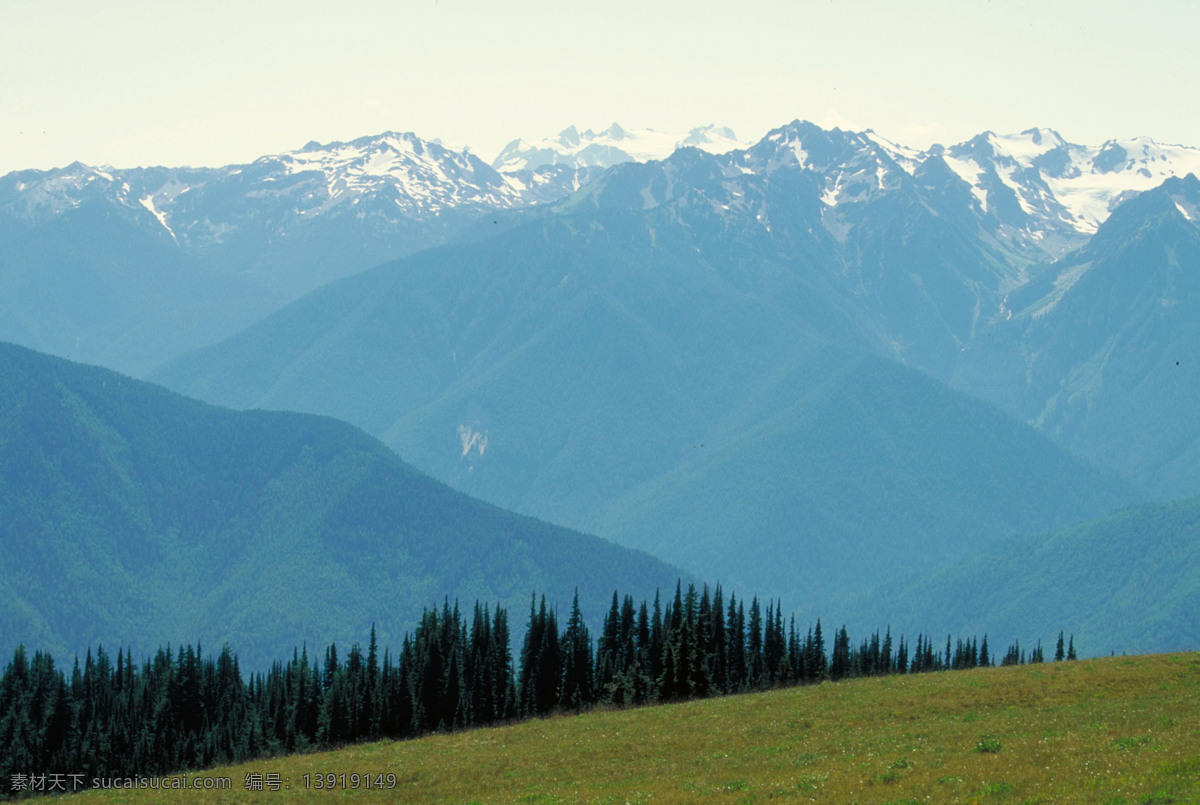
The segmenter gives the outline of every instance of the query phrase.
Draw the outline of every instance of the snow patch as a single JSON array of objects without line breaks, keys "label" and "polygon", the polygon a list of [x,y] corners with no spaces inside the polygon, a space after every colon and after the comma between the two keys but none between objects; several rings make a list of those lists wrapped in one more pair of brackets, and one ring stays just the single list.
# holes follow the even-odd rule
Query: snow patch
[{"label": "snow patch", "polygon": [[840,175],[832,185],[827,187],[823,192],[820,201],[828,207],[834,207],[837,203],[837,199],[840,188]]},{"label": "snow patch", "polygon": [[862,134],[869,142],[873,143],[911,176],[930,154],[928,153],[894,143],[871,130],[867,130]]},{"label": "snow patch", "polygon": [[946,153],[941,156],[951,169],[970,186],[972,193],[980,204],[982,210],[985,214],[988,209],[986,189],[982,186],[982,180],[986,172],[975,161],[953,157]]},{"label": "snow patch", "polygon": [[461,447],[461,457],[464,458],[475,448],[479,456],[483,456],[487,447],[488,437],[486,433],[474,431],[471,426],[460,424],[457,429],[457,434],[459,438]]},{"label": "snow patch", "polygon": [[173,239],[177,240],[176,235],[168,223],[166,214],[156,208],[153,196],[149,195],[139,200],[139,203],[155,217]]},{"label": "snow patch", "polygon": [[808,155],[801,142],[797,140],[788,143],[800,167],[804,168],[808,166]]}]

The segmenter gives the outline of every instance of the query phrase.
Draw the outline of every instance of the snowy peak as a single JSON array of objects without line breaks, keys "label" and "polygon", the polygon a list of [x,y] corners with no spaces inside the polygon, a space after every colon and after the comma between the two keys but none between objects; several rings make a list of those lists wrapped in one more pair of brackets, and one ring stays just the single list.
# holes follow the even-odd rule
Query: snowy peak
[{"label": "snowy peak", "polygon": [[388,132],[347,142],[309,143],[297,150],[262,157],[249,164],[202,169],[139,168],[124,170],[93,168],[77,163],[58,170],[17,172],[0,178],[0,208],[26,219],[45,218],[94,201],[111,204],[161,230],[182,245],[200,246],[222,242],[237,232],[266,226],[280,233],[295,223],[323,216],[347,214],[376,221],[385,228],[404,221],[429,220],[451,210],[471,211],[512,209],[559,199],[578,187],[582,178],[569,170],[549,170],[501,175],[467,150],[455,150],[406,132]]},{"label": "snowy peak", "polygon": [[[861,133],[863,138],[871,142],[909,175],[913,175],[930,153],[895,143],[879,135],[870,128]],[[937,154],[941,152],[941,148],[937,145]]]},{"label": "snowy peak", "polygon": [[33,215],[54,215],[79,206],[86,199],[110,196],[115,180],[111,168],[96,168],[75,162],[63,168],[46,171],[22,171],[11,173],[0,179],[0,206],[18,208],[23,213]]},{"label": "snowy peak", "polygon": [[836,128],[827,131],[810,122],[798,120],[770,132],[756,145],[734,156],[743,172],[770,175],[778,170],[795,169],[818,175],[822,189],[820,200],[827,207],[866,202],[899,186],[906,172],[895,156],[906,158],[915,168],[917,159],[904,156],[903,150],[868,132],[847,132]]},{"label": "snowy peak", "polygon": [[1015,135],[998,136],[989,132],[946,150],[943,156],[950,168],[971,187],[982,212],[996,217],[1005,224],[1023,227],[1037,239],[1053,233],[1069,236],[1092,235],[1117,205],[1131,196],[1157,186],[1167,179],[1200,170],[1200,149],[1181,146],[1163,146],[1147,138],[1112,140],[1096,147],[1071,144],[1051,129],[1030,129]]},{"label": "snowy peak", "polygon": [[[556,200],[576,189],[587,176],[568,169],[556,168],[500,174],[465,148],[458,150],[421,138],[411,132],[388,132],[351,141],[323,144],[312,142],[296,151],[261,158],[246,169],[259,181],[271,183],[262,193],[279,193],[297,201],[296,213],[302,217],[326,213],[332,210],[354,207],[360,216],[367,210],[388,220],[434,217],[450,210],[505,210]],[[559,137],[569,139],[578,133],[568,128]]]},{"label": "snowy peak", "polygon": [[565,148],[577,148],[580,144],[580,136],[578,131],[573,125],[558,134],[553,140]]},{"label": "snowy peak", "polygon": [[[597,136],[616,141],[634,139],[635,136],[626,131],[618,124],[615,121],[610,127]],[[590,130],[587,134],[591,135]]]},{"label": "snowy peak", "polygon": [[324,178],[325,194],[316,193],[322,208],[373,193],[385,193],[401,208],[434,212],[443,206],[478,200],[505,206],[504,199],[521,194],[493,170],[467,151],[454,151],[410,133],[386,132],[377,136],[360,138],[347,143],[338,142],[327,144],[310,143],[301,149],[276,156],[263,157],[254,164],[265,168],[278,167],[288,178],[316,174]]},{"label": "snowy peak", "polygon": [[575,168],[606,168],[626,162],[642,162],[665,159],[680,147],[695,147],[711,153],[723,153],[747,146],[729,128],[712,125],[694,128],[684,134],[658,131],[650,128],[629,130],[615,123],[598,133],[589,129],[581,133],[572,125],[554,137],[531,142],[520,139],[511,141],[491,163],[494,169],[503,173],[537,169],[547,166],[563,165]]},{"label": "snowy peak", "polygon": [[1047,128],[1031,128],[1014,135],[1009,135],[998,137],[992,135],[1004,151],[1016,158],[1032,162],[1050,152],[1066,148],[1068,144],[1055,130]]},{"label": "snowy peak", "polygon": [[41,171],[34,170],[15,172],[0,178],[0,211],[30,222],[38,222],[79,208],[98,204],[119,210],[127,217],[139,218],[153,226],[161,226],[173,240],[175,235],[159,207],[164,200],[168,202],[202,176],[213,173],[212,169],[196,169],[140,168],[124,170],[109,166],[94,167],[75,162],[63,168]]},{"label": "snowy peak", "polygon": [[[830,136],[841,131],[826,132],[810,122],[795,120],[788,125],[772,130],[758,143],[749,150],[751,161],[772,171],[790,163],[803,169],[829,163],[830,152],[834,149]],[[815,162],[810,158],[810,154],[815,154]]]},{"label": "snowy peak", "polygon": [[[753,144],[741,143],[731,129],[709,124],[684,133],[625,128],[615,122],[599,132],[568,127],[552,137],[532,143],[515,139],[489,166],[468,150],[451,148],[408,132],[390,131],[345,142],[308,143],[299,149],[258,159],[250,164],[208,169],[175,168],[113,169],[74,164],[51,171],[20,171],[0,178],[0,210],[28,219],[41,219],[92,203],[109,203],[182,243],[197,245],[221,240],[243,228],[270,225],[281,231],[293,221],[347,213],[391,226],[403,220],[431,220],[451,210],[474,211],[510,209],[560,200],[614,164],[663,160],[685,147],[715,155],[726,182],[747,174],[765,178],[780,170],[804,173],[803,189],[840,218],[850,205],[866,203],[905,186],[907,176],[948,206],[976,219],[983,229],[1035,259],[1059,256],[1092,235],[1118,204],[1171,178],[1200,172],[1200,148],[1161,144],[1144,137],[1110,140],[1098,146],[1073,145],[1051,128],[1031,128],[1016,134],[985,132],[960,144],[921,151],[893,143],[872,131],[825,130],[809,121],[793,120]],[[645,199],[663,200],[664,194],[654,189]]]},{"label": "snowy peak", "polygon": [[1161,192],[1168,200],[1178,214],[1185,220],[1195,226],[1200,227],[1200,181],[1194,173],[1182,178],[1176,177],[1166,180],[1155,192]]},{"label": "snowy peak", "polygon": [[861,132],[826,130],[810,122],[797,120],[769,132],[759,143],[724,156],[732,173],[769,176],[779,170],[797,170],[817,177],[821,201],[827,209],[868,202],[902,187],[908,176],[952,205],[977,218],[981,226],[1012,247],[1037,259],[1059,256],[1088,238],[1120,203],[1169,179],[1200,172],[1200,148],[1161,145],[1147,138],[1109,141],[1097,147],[1072,144],[1051,128],[1031,128],[1016,134],[983,133],[948,148],[938,145],[922,151],[898,145],[869,130]]}]

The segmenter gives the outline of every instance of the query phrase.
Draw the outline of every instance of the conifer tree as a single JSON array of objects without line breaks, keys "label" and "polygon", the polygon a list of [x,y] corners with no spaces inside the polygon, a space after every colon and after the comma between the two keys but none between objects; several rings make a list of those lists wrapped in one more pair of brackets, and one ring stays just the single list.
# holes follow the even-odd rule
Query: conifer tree
[{"label": "conifer tree", "polygon": [[747,670],[744,608],[735,595],[731,593],[727,626],[727,684],[724,692],[730,693],[742,690],[747,686],[748,668]]},{"label": "conifer tree", "polygon": [[713,690],[721,693],[728,692],[729,676],[728,672],[729,654],[728,637],[722,587],[718,584],[715,589],[711,606],[711,618],[708,639],[708,649],[710,660],[710,671]]},{"label": "conifer tree", "polygon": [[636,656],[633,669],[629,676],[629,687],[633,704],[640,704],[650,700],[654,697],[651,654],[651,626],[646,602],[642,601],[638,611],[635,643],[636,649]]},{"label": "conifer tree", "polygon": [[618,592],[614,589],[611,606],[603,624],[597,647],[596,656],[595,682],[597,690],[605,701],[613,701],[617,676],[624,670],[621,668],[623,647],[620,639],[621,619]]},{"label": "conifer tree", "polygon": [[747,626],[746,645],[747,686],[756,689],[764,686],[766,682],[765,666],[763,651],[762,616],[759,602],[757,596],[752,598],[749,621]]},{"label": "conifer tree", "polygon": [[828,675],[828,660],[826,654],[826,647],[820,619],[818,617],[813,634],[813,638],[811,642],[811,650],[806,660],[806,667],[811,669],[809,679],[815,681],[826,679]]},{"label": "conifer tree", "polygon": [[[579,608],[578,591],[576,587],[571,611],[566,630],[563,635],[561,652],[563,667],[559,705],[578,711],[593,701],[592,660],[591,640]],[[614,593],[614,607],[616,602],[616,597]]]},{"label": "conifer tree", "polygon": [[836,681],[848,675],[850,671],[850,653],[849,638],[844,624],[835,634],[832,656],[829,669],[829,675],[832,680]]},{"label": "conifer tree", "polygon": [[711,628],[711,604],[706,602],[707,591],[702,595],[698,594],[694,586],[690,584],[684,603],[683,637],[682,642],[684,648],[683,655],[685,666],[684,684],[686,696],[698,698],[707,697],[711,691],[711,675],[708,648],[708,639]]},{"label": "conifer tree", "polygon": [[648,678],[652,681],[651,698],[658,698],[657,683],[662,674],[662,658],[665,641],[663,617],[659,592],[656,588],[653,610],[650,626],[649,649],[647,653],[649,662],[649,669]]}]

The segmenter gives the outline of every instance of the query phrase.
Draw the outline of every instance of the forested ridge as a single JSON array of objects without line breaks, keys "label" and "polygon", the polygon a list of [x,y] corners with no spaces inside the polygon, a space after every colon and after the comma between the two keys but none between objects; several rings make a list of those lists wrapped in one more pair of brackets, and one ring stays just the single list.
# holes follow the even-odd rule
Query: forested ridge
[{"label": "forested ridge", "polygon": [[0,668],[20,642],[62,658],[82,657],[100,641],[146,658],[168,643],[199,642],[212,650],[235,645],[244,670],[263,670],[305,642],[312,648],[361,641],[374,620],[381,644],[396,646],[418,624],[423,608],[442,599],[485,600],[520,610],[534,588],[553,600],[570,601],[574,587],[587,610],[601,613],[616,586],[643,598],[672,585],[685,571],[612,542],[504,511],[466,496],[423,474],[370,436],[340,421],[290,412],[222,410],[108,371],[0,344],[0,560]]},{"label": "forested ridge", "polygon": [[[557,610],[534,597],[518,658],[512,657],[508,612],[477,602],[470,617],[448,601],[426,612],[414,632],[406,635],[398,652],[380,651],[373,627],[366,648],[354,643],[343,656],[332,643],[319,658],[301,647],[266,671],[244,675],[230,646],[206,658],[200,645],[163,648],[139,664],[121,648],[115,660],[101,647],[64,673],[49,653],[18,648],[0,680],[0,776],[7,792],[14,781],[57,772],[97,777],[154,776],[283,753],[300,752],[366,740],[398,739],[592,707],[665,702],[854,677],[923,672],[1025,662],[1026,655],[1015,642],[1001,658],[989,650],[987,636],[939,643],[921,634],[914,644],[885,630],[853,644],[844,627],[835,631],[828,651],[820,619],[802,634],[777,602],[745,601],[716,589],[677,586],[673,599],[635,605],[632,596],[615,593],[598,638],[593,642],[576,598],[561,630]],[[1075,659],[1073,638],[1066,650],[1060,633],[1055,659]],[[1027,659],[1042,662],[1040,642]]]}]

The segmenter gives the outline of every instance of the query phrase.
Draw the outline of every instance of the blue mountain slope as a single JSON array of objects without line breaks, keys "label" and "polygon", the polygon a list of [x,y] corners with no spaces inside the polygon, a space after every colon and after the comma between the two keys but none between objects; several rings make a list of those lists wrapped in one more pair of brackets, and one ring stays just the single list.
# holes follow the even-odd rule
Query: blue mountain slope
[{"label": "blue mountain slope", "polygon": [[0,346],[0,558],[5,569],[0,610],[0,652],[11,652],[18,641],[62,655],[102,643],[146,652],[169,642],[230,643],[252,668],[281,657],[303,641],[318,646],[363,640],[372,622],[377,623],[381,641],[395,645],[426,608],[448,596],[468,606],[478,599],[523,610],[532,591],[566,603],[576,586],[592,612],[602,612],[615,588],[642,596],[674,583],[680,572],[648,556],[590,536],[503,511],[454,491],[411,468],[380,443],[348,424],[321,417],[260,411],[236,412],[207,405],[102,369],[74,364],[9,345]]}]

